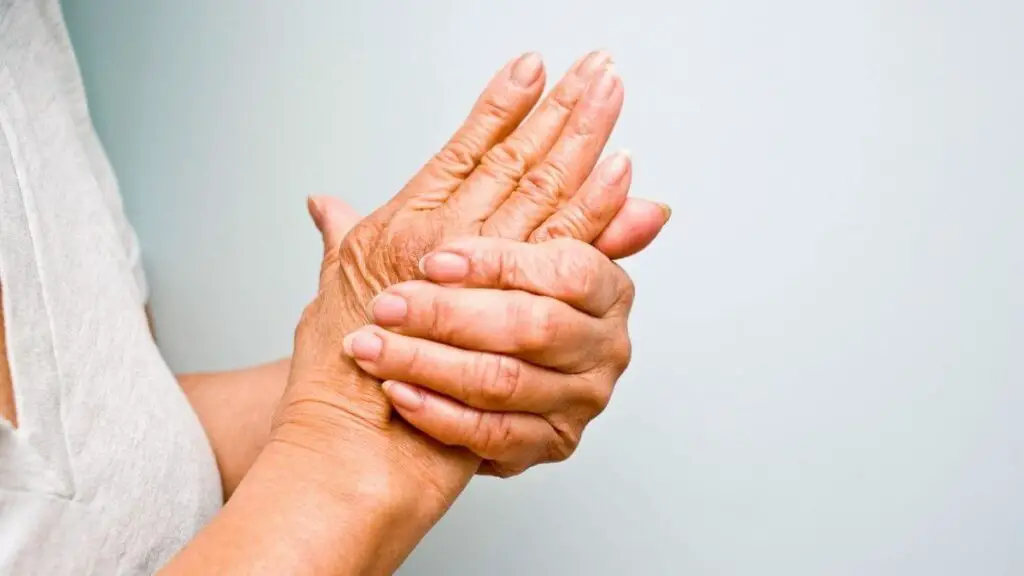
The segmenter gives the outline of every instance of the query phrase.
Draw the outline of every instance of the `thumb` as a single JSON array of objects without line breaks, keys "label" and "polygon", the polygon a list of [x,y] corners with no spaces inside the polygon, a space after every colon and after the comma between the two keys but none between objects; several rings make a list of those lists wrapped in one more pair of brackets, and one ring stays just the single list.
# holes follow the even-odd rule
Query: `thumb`
[{"label": "thumb", "polygon": [[609,258],[618,259],[633,255],[647,247],[660,232],[667,222],[671,214],[670,208],[666,205],[642,199],[629,198],[593,244],[597,248]]},{"label": "thumb", "polygon": [[344,202],[336,198],[328,196],[310,196],[307,201],[307,208],[312,219],[323,238],[325,254],[329,253],[339,246],[350,229],[354,227],[361,219],[360,215],[350,206]]}]

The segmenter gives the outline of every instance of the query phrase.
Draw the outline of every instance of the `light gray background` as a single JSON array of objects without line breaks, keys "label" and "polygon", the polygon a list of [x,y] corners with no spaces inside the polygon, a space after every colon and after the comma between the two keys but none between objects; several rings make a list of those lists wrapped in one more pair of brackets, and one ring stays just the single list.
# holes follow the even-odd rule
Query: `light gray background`
[{"label": "light gray background", "polygon": [[313,292],[320,247],[302,201],[308,192],[339,194],[366,213],[392,195],[455,127],[488,77],[508,58],[524,50],[540,50],[556,76],[578,55],[598,46],[613,50],[626,84],[628,100],[612,146],[632,148],[636,163],[635,194],[671,203],[676,217],[651,249],[626,263],[640,290],[632,325],[636,354],[611,407],[590,429],[578,454],[565,465],[543,467],[513,481],[478,480],[408,562],[403,574],[990,575],[1024,574],[1024,392],[1024,272],[1021,261],[1024,208],[1024,3],[1017,1],[881,1],[719,0],[451,2],[81,1],[66,3],[99,129],[120,175],[127,206],[143,240],[159,332],[169,361],[178,370],[234,367],[288,353],[296,315]]}]

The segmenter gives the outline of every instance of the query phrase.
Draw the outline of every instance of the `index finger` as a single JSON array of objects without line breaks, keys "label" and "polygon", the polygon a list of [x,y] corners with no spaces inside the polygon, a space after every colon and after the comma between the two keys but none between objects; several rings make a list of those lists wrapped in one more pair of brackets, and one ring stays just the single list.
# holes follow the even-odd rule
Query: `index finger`
[{"label": "index finger", "polygon": [[475,237],[450,241],[425,256],[420,263],[420,269],[427,279],[437,283],[467,287],[523,291],[560,300],[589,315],[600,318],[607,316],[625,303],[627,309],[633,299],[633,285],[624,271],[593,247],[585,243],[569,239],[558,239],[536,244],[491,237]]}]

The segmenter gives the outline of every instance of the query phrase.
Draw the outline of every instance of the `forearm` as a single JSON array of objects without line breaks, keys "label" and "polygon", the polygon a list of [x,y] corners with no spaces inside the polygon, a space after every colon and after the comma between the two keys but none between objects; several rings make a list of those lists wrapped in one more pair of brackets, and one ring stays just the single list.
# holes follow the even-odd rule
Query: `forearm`
[{"label": "forearm", "polygon": [[203,574],[390,574],[396,569],[445,510],[418,498],[418,491],[389,485],[372,467],[357,472],[355,477],[374,478],[379,482],[338,482],[338,462],[304,449],[275,443],[268,446],[258,457],[233,497],[213,520],[161,573],[165,576]]},{"label": "forearm", "polygon": [[254,463],[268,441],[272,417],[287,382],[290,366],[290,359],[239,370],[178,375],[179,382],[204,428],[217,460],[226,499],[232,495]]}]

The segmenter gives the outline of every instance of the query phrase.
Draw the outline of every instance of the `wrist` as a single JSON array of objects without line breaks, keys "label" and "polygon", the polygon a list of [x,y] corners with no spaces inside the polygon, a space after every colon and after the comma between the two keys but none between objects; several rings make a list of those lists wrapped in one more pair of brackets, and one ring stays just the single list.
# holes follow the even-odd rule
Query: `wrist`
[{"label": "wrist", "polygon": [[284,443],[271,441],[260,456],[257,465],[265,476],[287,488],[282,493],[283,504],[295,513],[304,524],[297,536],[305,558],[327,556],[323,562],[334,570],[339,561],[353,573],[389,574],[395,571],[449,507],[450,502],[425,496],[430,493],[413,484],[409,476],[398,475],[388,467],[362,461],[339,462],[335,457]]},{"label": "wrist", "polygon": [[398,524],[412,521],[426,523],[428,528],[447,511],[451,501],[446,498],[436,497],[433,491],[425,490],[416,476],[409,474],[384,457],[374,461],[355,453],[344,459],[339,459],[338,454],[325,454],[302,444],[296,444],[273,437],[260,455],[253,469],[262,471],[265,475],[291,487],[300,488],[328,508],[345,510],[347,514],[363,515],[371,525],[389,529]]},{"label": "wrist", "polygon": [[415,430],[394,413],[377,380],[362,371],[346,357],[338,353],[326,378],[320,371],[306,370],[296,375],[302,364],[293,361],[292,382],[278,405],[270,433],[270,444],[323,462],[322,467],[332,471],[329,487],[339,489],[337,471],[344,471],[350,485],[340,487],[368,497],[374,495],[392,502],[405,497],[421,508],[439,517],[462,491],[479,467],[480,459],[467,450],[445,446]]},{"label": "wrist", "polygon": [[305,449],[271,441],[261,453],[247,476],[219,514],[167,568],[166,574],[247,574],[255,571],[263,573],[354,574],[392,574],[440,516],[441,512],[389,487],[386,477],[379,482],[359,481],[357,474],[373,480],[373,475],[339,466],[336,461]]}]

